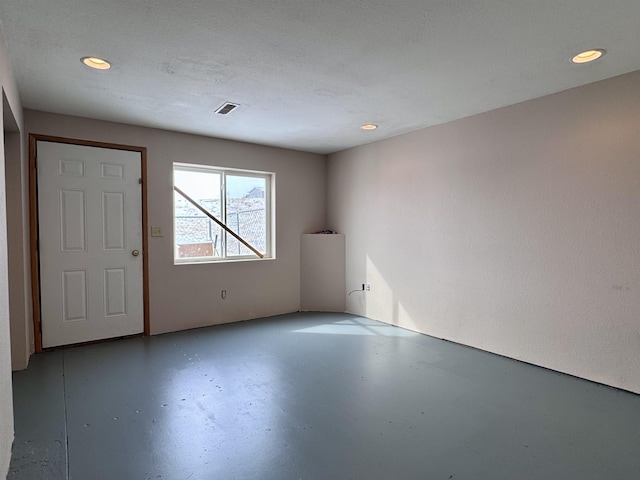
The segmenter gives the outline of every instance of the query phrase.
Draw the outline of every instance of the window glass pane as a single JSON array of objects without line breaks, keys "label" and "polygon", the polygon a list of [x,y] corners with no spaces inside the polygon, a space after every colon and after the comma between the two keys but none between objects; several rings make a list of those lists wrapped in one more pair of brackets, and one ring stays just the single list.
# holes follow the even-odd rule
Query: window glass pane
[{"label": "window glass pane", "polygon": [[[174,164],[174,185],[212,215],[226,224],[228,229],[236,233],[267,258],[273,258],[271,237],[273,233],[271,206],[271,190],[272,174],[184,164]],[[188,263],[202,261],[243,259],[247,258],[256,259],[255,253],[233,237],[225,228],[219,226],[179,193],[174,193],[174,232],[175,244],[174,257],[176,263]]]},{"label": "window glass pane", "polygon": [[[219,257],[223,255],[222,241],[223,237],[222,230],[219,226],[177,192],[174,192],[175,250],[175,258]],[[221,203],[220,192],[221,174],[217,172],[195,171],[174,169],[174,184],[218,219],[221,218]]]},{"label": "window glass pane", "polygon": [[[264,254],[267,250],[267,218],[266,213],[267,179],[263,177],[226,174],[226,223],[229,228],[260,252]],[[250,250],[231,235],[227,234],[227,256],[254,255]]]}]

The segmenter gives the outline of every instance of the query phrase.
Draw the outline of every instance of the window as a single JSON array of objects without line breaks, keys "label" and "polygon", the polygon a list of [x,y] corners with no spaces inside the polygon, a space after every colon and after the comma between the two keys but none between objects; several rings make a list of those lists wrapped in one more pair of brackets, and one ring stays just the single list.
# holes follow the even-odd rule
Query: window
[{"label": "window", "polygon": [[[272,197],[274,174],[270,173],[239,170],[174,163],[174,221],[175,263],[185,263],[238,260],[274,257],[274,224],[272,210]],[[217,221],[211,219],[206,212],[213,216]]]}]

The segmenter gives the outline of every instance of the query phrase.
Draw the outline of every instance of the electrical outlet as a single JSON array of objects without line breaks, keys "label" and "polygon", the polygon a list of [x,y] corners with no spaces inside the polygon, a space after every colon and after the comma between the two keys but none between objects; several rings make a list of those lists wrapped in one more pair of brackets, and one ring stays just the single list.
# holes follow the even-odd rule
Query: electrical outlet
[{"label": "electrical outlet", "polygon": [[366,283],[362,285],[364,286],[363,290],[367,291],[371,291],[371,284],[367,283]]},{"label": "electrical outlet", "polygon": [[151,236],[154,237],[162,237],[163,235],[163,228],[160,226],[152,226],[151,229]]}]

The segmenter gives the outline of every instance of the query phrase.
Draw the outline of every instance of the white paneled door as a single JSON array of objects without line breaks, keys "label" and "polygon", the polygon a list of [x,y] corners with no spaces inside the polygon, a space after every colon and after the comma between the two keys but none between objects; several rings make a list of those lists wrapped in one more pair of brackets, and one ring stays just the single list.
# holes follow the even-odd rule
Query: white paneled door
[{"label": "white paneled door", "polygon": [[142,237],[141,152],[41,141],[37,141],[37,174],[42,344],[44,348],[142,333],[144,329]]}]

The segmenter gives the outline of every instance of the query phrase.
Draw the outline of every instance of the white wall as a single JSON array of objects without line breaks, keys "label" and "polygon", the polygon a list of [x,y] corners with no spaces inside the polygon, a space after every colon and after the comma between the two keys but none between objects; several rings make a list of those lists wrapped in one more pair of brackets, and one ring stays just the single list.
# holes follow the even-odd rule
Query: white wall
[{"label": "white wall", "polygon": [[12,370],[26,369],[30,355],[33,351],[33,330],[29,253],[28,170],[26,156],[22,157],[22,143],[20,133],[4,131],[4,139],[7,215],[7,238],[9,289],[9,306],[10,318]]},{"label": "white wall", "polygon": [[567,373],[640,393],[640,72],[634,73],[330,155],[328,169],[328,228],[347,234],[347,289],[355,289],[364,281],[372,283],[372,292],[348,298],[348,311]]},{"label": "white wall", "polygon": [[4,135],[0,140],[0,148],[2,161],[0,165],[0,435],[0,478],[6,474],[8,468],[14,431],[13,430],[12,392],[11,373],[11,359],[9,317],[9,292],[6,215],[4,156]]},{"label": "white wall", "polygon": [[[244,143],[26,110],[25,124],[26,132],[147,147],[148,163],[148,212],[149,226],[162,226],[165,234],[163,238],[149,237],[150,283],[150,318],[152,334],[261,317],[300,310],[300,234],[325,228],[325,184],[326,172],[324,156]],[[172,162],[184,162],[276,172],[277,260],[177,266],[173,264],[172,228]],[[220,293],[223,288],[228,292],[224,301]]]},{"label": "white wall", "polygon": [[[9,294],[8,287],[9,283],[7,251],[7,232],[5,190],[5,176],[4,134],[0,143],[0,478],[4,478],[8,472],[11,453],[11,446],[14,438],[13,421],[13,407],[11,373],[11,359],[9,313]],[[6,99],[2,103],[0,119],[2,123],[2,133],[6,129],[4,119],[10,117],[15,125],[11,125],[12,129],[22,127],[22,109],[18,96],[17,89],[8,58],[4,41],[4,37],[0,27],[0,90]]]}]

